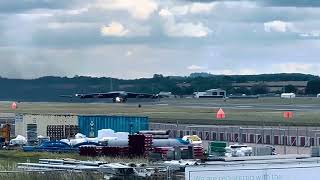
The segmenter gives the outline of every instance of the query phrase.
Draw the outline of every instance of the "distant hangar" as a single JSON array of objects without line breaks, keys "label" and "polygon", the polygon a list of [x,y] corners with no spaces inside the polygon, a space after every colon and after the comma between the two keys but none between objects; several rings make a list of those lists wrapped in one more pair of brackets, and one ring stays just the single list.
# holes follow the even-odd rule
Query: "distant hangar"
[{"label": "distant hangar", "polygon": [[207,90],[204,92],[194,92],[194,97],[197,98],[225,98],[226,96],[226,90],[221,89],[217,88],[219,89],[211,89]]}]

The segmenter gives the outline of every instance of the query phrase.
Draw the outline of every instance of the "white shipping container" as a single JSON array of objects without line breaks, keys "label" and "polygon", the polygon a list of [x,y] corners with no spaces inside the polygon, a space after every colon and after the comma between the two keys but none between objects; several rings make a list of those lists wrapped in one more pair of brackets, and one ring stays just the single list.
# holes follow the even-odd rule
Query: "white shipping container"
[{"label": "white shipping container", "polygon": [[319,179],[320,163],[318,164],[319,158],[312,158],[304,160],[293,159],[287,160],[281,159],[268,161],[268,162],[259,161],[241,162],[223,162],[225,163],[216,162],[212,165],[203,165],[187,166],[185,170],[185,179],[188,180],[310,180]]},{"label": "white shipping container", "polygon": [[76,115],[64,114],[21,114],[17,116],[16,115],[15,124],[15,135],[21,135],[26,137],[27,133],[27,124],[36,124],[37,126],[37,136],[41,135],[46,137],[47,135],[47,126],[50,125],[78,125],[78,118]]}]

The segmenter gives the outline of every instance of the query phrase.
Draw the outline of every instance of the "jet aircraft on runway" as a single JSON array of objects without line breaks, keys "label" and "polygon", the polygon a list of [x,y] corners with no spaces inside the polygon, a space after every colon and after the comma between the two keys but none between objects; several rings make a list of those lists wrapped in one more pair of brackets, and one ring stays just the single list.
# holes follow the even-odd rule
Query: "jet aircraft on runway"
[{"label": "jet aircraft on runway", "polygon": [[112,99],[114,103],[125,103],[129,98],[133,98],[137,99],[141,98],[148,99],[159,99],[160,97],[161,96],[157,94],[139,93],[130,92],[122,91],[112,91],[114,92],[100,93],[96,93],[82,94],[68,95],[61,95],[61,97],[68,97],[70,98],[77,97],[81,99],[88,99],[99,98]]}]

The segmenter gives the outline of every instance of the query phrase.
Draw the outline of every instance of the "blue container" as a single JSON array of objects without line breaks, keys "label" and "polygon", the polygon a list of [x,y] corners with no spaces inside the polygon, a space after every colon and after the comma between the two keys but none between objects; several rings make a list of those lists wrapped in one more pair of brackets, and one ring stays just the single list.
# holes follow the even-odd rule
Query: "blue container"
[{"label": "blue container", "polygon": [[35,146],[23,146],[23,151],[26,152],[34,152],[35,150]]},{"label": "blue container", "polygon": [[98,130],[105,129],[111,129],[115,131],[116,132],[124,132],[135,133],[142,130],[148,130],[149,128],[149,121],[148,117],[144,117],[124,116],[115,116],[95,115],[91,116],[83,115],[78,115],[78,120],[80,132],[88,137],[97,137],[98,133]]}]

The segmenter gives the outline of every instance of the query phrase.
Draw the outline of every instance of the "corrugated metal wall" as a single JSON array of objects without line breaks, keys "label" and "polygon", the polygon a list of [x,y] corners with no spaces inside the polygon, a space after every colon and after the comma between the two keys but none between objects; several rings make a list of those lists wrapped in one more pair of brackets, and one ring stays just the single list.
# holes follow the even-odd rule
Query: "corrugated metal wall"
[{"label": "corrugated metal wall", "polygon": [[95,138],[98,134],[98,130],[105,129],[112,129],[117,132],[130,132],[132,131],[134,133],[141,130],[148,130],[149,128],[149,121],[148,117],[144,117],[122,116],[109,116],[101,115],[91,116],[79,115],[78,118],[80,132],[85,135],[89,137],[95,136]]}]

